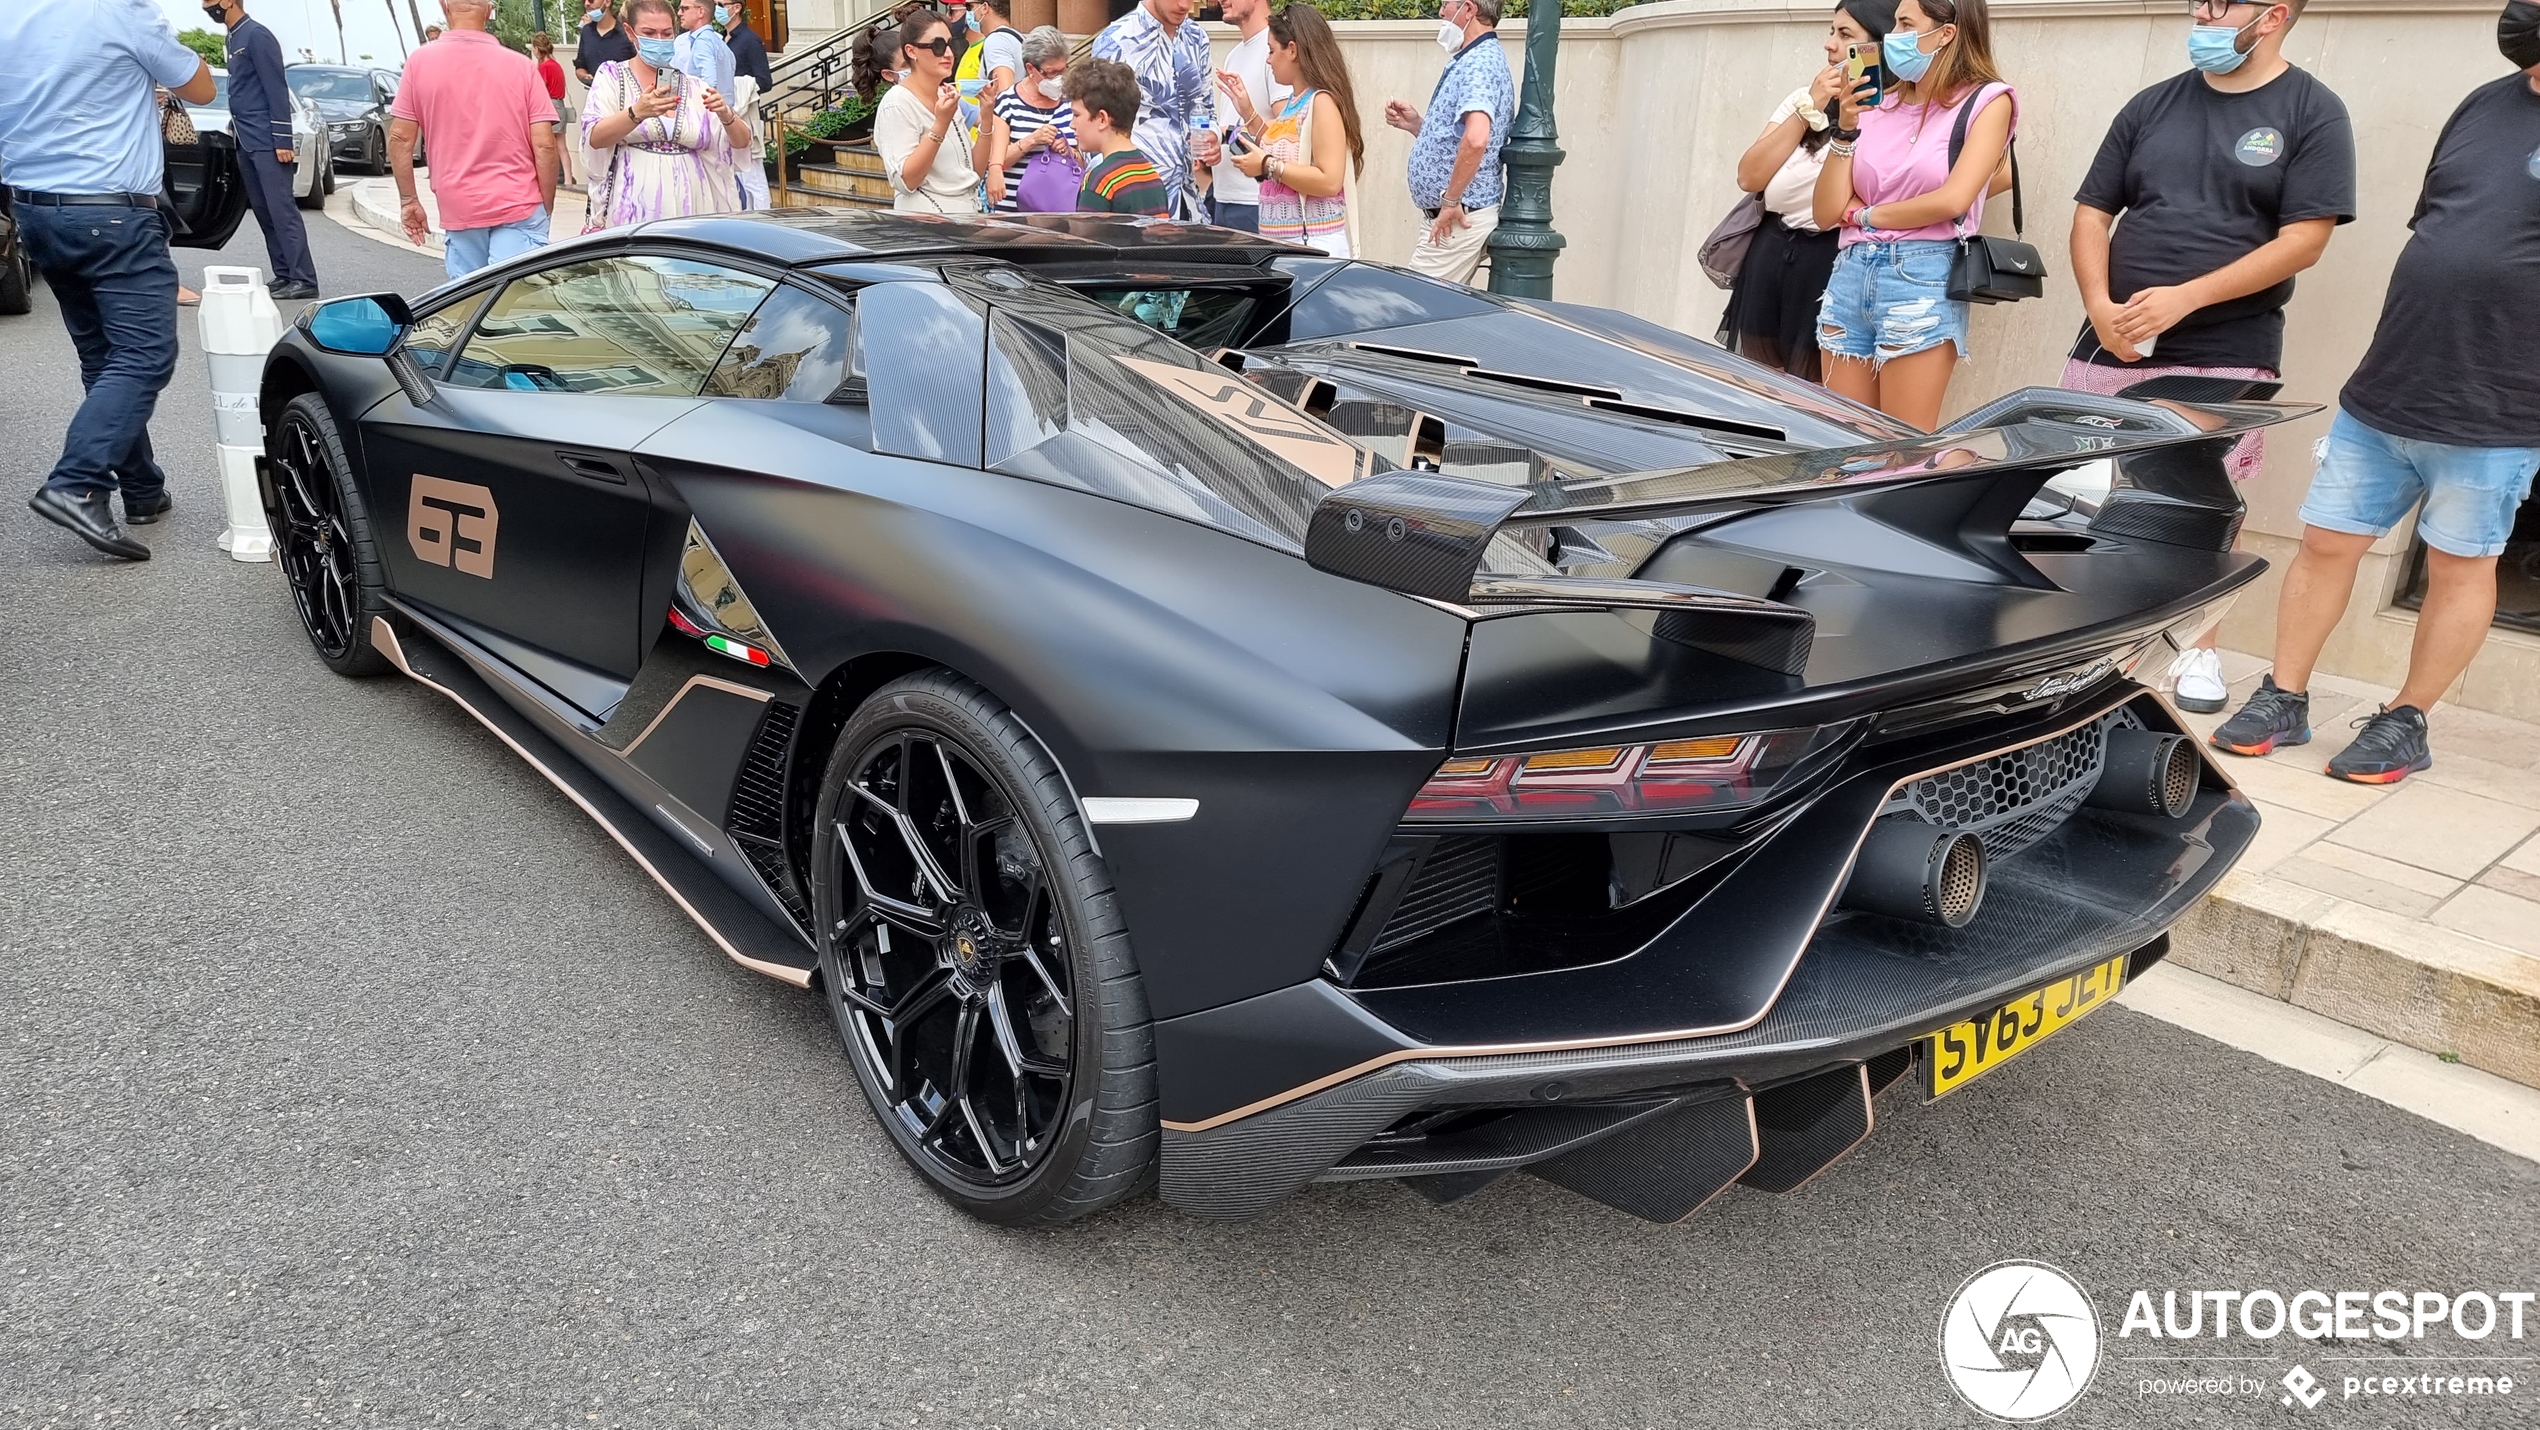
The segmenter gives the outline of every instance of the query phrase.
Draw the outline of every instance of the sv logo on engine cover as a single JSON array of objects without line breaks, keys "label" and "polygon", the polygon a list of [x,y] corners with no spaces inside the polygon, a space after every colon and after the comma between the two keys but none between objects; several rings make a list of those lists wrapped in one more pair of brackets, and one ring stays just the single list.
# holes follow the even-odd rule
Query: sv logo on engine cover
[{"label": "sv logo on engine cover", "polygon": [[2046,676],[2023,692],[2023,700],[2035,701],[2063,696],[2089,687],[2108,674],[2116,665],[2115,656],[2109,655],[2099,658],[2088,665]]},{"label": "sv logo on engine cover", "polygon": [[412,477],[407,532],[410,548],[419,561],[487,579],[493,578],[499,514],[492,492],[487,487],[418,474]]}]

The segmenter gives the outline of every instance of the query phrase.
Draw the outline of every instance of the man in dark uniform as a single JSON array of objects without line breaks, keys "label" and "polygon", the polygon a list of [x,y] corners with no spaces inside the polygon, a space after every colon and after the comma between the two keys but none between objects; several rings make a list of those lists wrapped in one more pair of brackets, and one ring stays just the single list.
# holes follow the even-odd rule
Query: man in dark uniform
[{"label": "man in dark uniform", "polygon": [[319,296],[317,277],[302,219],[292,193],[297,154],[294,146],[293,101],[285,79],[283,51],[270,30],[247,16],[243,0],[213,0],[202,7],[207,16],[229,28],[227,52],[232,130],[250,201],[263,233],[275,274],[270,290],[277,301],[305,300]]},{"label": "man in dark uniform", "polygon": [[636,58],[636,46],[630,33],[617,20],[617,0],[593,0],[586,12],[586,20],[581,29],[574,64],[575,72],[585,86],[590,85],[599,68],[610,61],[625,63]]},{"label": "man in dark uniform", "polygon": [[68,429],[60,458],[29,507],[100,551],[127,560],[148,560],[152,550],[117,526],[110,498],[120,488],[129,521],[157,521],[173,504],[148,442],[147,423],[178,358],[176,274],[159,197],[164,162],[154,85],[167,87],[188,104],[206,103],[215,93],[214,77],[200,59],[178,42],[164,14],[147,0],[67,0],[50,6],[0,5],[0,166],[5,166],[23,242],[50,287],[77,352],[86,395]]},{"label": "man in dark uniform", "polygon": [[757,82],[759,95],[764,99],[773,89],[769,62],[764,43],[751,27],[746,9],[728,2],[717,7],[719,13],[728,13],[729,21],[724,37],[735,58],[738,74],[753,77]]}]

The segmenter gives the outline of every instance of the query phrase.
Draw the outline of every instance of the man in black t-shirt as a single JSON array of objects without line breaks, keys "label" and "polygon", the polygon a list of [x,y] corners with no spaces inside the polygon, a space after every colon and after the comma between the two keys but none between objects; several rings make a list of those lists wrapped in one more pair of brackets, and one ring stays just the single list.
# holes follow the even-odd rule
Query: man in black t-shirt
[{"label": "man in black t-shirt", "polygon": [[[2155,377],[2183,374],[2272,380],[2280,370],[2286,307],[2296,274],[2318,262],[2334,228],[2356,216],[2356,155],[2347,109],[2322,82],[2283,58],[2285,39],[2306,0],[2259,3],[2205,0],[2195,6],[2186,71],[2139,93],[2118,112],[2077,195],[2070,253],[2088,316],[2069,358],[2063,387],[2110,394]],[[2182,655],[2167,676],[2182,708],[2206,712],[2222,710],[2227,692],[2209,632],[2203,645]],[[2226,465],[2235,482],[2254,476],[2264,463],[2263,434],[2253,433],[2234,446]]]},{"label": "man in black t-shirt", "polygon": [[2490,628],[2496,600],[2495,568],[2540,464],[2540,171],[2540,2],[2514,0],[2500,27],[2500,49],[2525,71],[2472,91],[2440,134],[2370,350],[2346,386],[2301,514],[2306,530],[2279,599],[2273,669],[2244,707],[2212,735],[2212,744],[2236,754],[2257,755],[2310,738],[2306,690],[2316,659],[2345,613],[2362,555],[2422,503],[2416,533],[2426,546],[2427,585],[2404,686],[2326,766],[2331,775],[2358,783],[2391,784],[2431,765],[2426,715],[2478,652]]}]

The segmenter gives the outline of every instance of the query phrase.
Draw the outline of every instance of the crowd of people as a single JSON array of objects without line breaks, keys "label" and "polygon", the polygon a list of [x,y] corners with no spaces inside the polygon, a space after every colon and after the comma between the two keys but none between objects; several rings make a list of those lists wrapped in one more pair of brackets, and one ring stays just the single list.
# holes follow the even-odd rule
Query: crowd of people
[{"label": "crowd of people", "polygon": [[[2495,605],[2495,564],[2540,465],[2540,372],[2527,321],[2539,302],[2540,0],[2509,0],[2498,46],[2519,72],[2474,91],[2441,132],[2370,350],[2342,395],[2301,515],[2306,535],[2284,585],[2272,673],[2213,740],[2248,755],[2310,739],[2305,689],[2368,548],[2421,506],[2428,580],[2407,684],[2329,766],[2348,780],[2389,783],[2430,764],[2425,714],[2479,649]],[[855,70],[897,210],[945,215],[1096,210],[1212,223],[1355,256],[1365,152],[1360,102],[1331,24],[1308,0],[1222,0],[1235,40],[1219,64],[1188,0],[1144,0],[1100,31],[1081,60],[1056,28],[1017,29],[1003,0],[915,0],[870,34]],[[1741,353],[1923,429],[1937,427],[1978,296],[1963,271],[1991,199],[2017,189],[2021,95],[1997,59],[1987,0],[1835,0],[1819,69],[1777,105],[1736,168],[1757,217],[1733,275],[1720,337]],[[2077,192],[2068,266],[2085,314],[2060,378],[2067,388],[2111,395],[2158,377],[2277,382],[2293,285],[2358,211],[2355,135],[2339,96],[2283,54],[2308,0],[2180,0],[2191,12],[2182,70],[2119,107]],[[589,230],[766,205],[756,106],[771,86],[766,49],[737,6],[706,0],[589,0],[571,64],[586,93],[577,113],[548,35],[525,56],[494,41],[491,0],[440,0],[448,26],[411,56],[393,102],[389,152],[409,237],[427,236],[414,149],[425,142],[453,278],[548,242],[557,188],[581,153]],[[117,530],[108,495],[138,524],[166,509],[145,425],[174,357],[175,276],[158,207],[157,94],[202,103],[211,77],[146,0],[63,0],[80,14],[0,13],[0,148],[28,248],[61,304],[90,394],[35,508],[107,552],[140,560],[148,551]],[[1427,105],[1387,100],[1383,120],[1413,137],[1403,179],[1419,215],[1406,266],[1446,281],[1470,282],[1498,220],[1515,89],[1494,0],[1442,0],[1436,40],[1447,55]],[[230,36],[232,120],[280,299],[315,296],[318,281],[291,197],[292,129],[280,47],[240,0],[204,0]],[[2221,711],[2226,691],[2211,644],[2183,655],[2169,677],[2187,709]],[[2226,459],[2235,480],[2260,470],[2264,438],[2248,434]],[[62,217],[91,204],[129,212],[105,225]]]}]

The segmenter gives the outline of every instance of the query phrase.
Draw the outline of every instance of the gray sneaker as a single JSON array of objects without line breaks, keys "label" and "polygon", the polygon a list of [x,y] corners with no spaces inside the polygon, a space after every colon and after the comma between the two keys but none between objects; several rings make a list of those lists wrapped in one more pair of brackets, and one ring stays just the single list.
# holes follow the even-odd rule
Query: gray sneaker
[{"label": "gray sneaker", "polygon": [[2362,730],[2349,746],[2328,762],[2325,770],[2332,777],[2351,782],[2376,785],[2396,783],[2415,772],[2430,768],[2432,763],[2425,712],[2403,705],[2383,708],[2354,722]]},{"label": "gray sneaker", "polygon": [[2245,756],[2264,756],[2280,746],[2306,744],[2311,737],[2307,694],[2282,691],[2268,674],[2243,707],[2209,737],[2209,745],[2227,752]]}]

